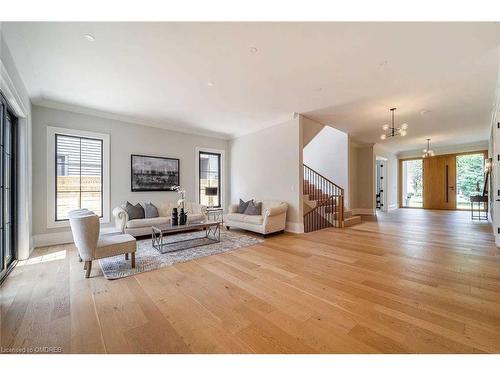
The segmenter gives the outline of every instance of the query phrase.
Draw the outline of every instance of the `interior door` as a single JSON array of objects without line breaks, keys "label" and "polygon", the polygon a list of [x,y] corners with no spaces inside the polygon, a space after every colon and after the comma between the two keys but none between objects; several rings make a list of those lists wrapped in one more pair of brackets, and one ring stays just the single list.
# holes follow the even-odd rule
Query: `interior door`
[{"label": "interior door", "polygon": [[456,209],[456,195],[455,191],[456,177],[456,155],[442,155],[426,158],[424,159],[423,168],[424,182],[423,207],[429,209]]}]

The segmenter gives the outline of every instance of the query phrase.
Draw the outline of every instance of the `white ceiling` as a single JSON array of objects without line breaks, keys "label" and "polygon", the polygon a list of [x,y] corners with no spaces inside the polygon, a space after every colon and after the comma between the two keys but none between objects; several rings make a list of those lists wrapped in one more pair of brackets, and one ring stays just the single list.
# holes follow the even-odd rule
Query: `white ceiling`
[{"label": "white ceiling", "polygon": [[[499,23],[3,23],[4,36],[31,97],[35,100],[52,100],[151,122],[156,125],[233,137],[276,123],[296,112],[346,131],[359,142],[378,142],[381,125],[390,121],[389,107],[397,106],[396,123],[409,123],[408,137],[380,142],[394,152],[422,148],[428,136],[436,147],[486,140],[499,68]],[[93,34],[95,42],[85,41],[84,34]],[[252,47],[259,49],[256,53],[249,52]]]}]

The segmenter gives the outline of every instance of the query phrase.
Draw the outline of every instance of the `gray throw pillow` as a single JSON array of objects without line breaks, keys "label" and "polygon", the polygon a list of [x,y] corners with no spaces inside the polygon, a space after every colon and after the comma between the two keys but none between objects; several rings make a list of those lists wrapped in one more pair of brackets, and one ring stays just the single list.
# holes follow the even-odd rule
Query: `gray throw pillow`
[{"label": "gray throw pillow", "polygon": [[144,205],[145,209],[145,218],[154,218],[159,217],[159,215],[158,210],[156,206],[150,202],[146,202]]},{"label": "gray throw pillow", "polygon": [[244,213],[247,215],[261,215],[262,209],[262,202],[259,202],[257,203],[252,200],[253,201],[250,201]]},{"label": "gray throw pillow", "polygon": [[245,202],[240,198],[238,210],[238,213],[243,214],[244,214],[250,202],[254,201],[252,200],[248,200],[250,201]]},{"label": "gray throw pillow", "polygon": [[129,218],[129,220],[140,219],[141,219],[145,218],[145,214],[144,209],[138,202],[135,206],[131,204],[131,203],[127,201],[127,203],[124,209],[127,213]]}]

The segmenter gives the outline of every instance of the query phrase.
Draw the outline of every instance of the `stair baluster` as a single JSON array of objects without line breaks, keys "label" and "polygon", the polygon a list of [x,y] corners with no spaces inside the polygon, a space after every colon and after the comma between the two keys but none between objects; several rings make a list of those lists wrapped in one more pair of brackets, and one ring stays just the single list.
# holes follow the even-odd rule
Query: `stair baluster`
[{"label": "stair baluster", "polygon": [[304,169],[303,176],[304,180],[303,187],[304,194],[317,203],[316,206],[304,215],[304,232],[310,232],[329,227],[343,227],[344,219],[344,189],[334,183],[311,168],[304,164]]}]

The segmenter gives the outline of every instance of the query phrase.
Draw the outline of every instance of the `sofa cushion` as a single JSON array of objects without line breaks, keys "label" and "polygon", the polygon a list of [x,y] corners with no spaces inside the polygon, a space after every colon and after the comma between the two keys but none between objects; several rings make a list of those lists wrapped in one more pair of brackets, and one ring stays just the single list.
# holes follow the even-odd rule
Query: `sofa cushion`
[{"label": "sofa cushion", "polygon": [[262,209],[262,202],[258,202],[258,203],[252,200],[253,201],[250,201],[244,213],[246,215],[261,215]]},{"label": "sofa cushion", "polygon": [[250,200],[246,202],[244,201],[240,198],[239,203],[238,209],[238,213],[243,214],[244,214],[248,206],[253,200]]},{"label": "sofa cushion", "polygon": [[165,224],[170,222],[170,218],[164,217],[157,217],[155,218],[135,219],[127,221],[126,228],[139,228],[156,225]]},{"label": "sofa cushion", "polygon": [[146,202],[144,205],[145,209],[145,218],[152,218],[159,217],[159,215],[158,210],[156,206],[150,202]]},{"label": "sofa cushion", "polygon": [[188,222],[190,222],[191,223],[204,221],[206,219],[205,215],[204,215],[200,213],[189,213],[187,214]]},{"label": "sofa cushion", "polygon": [[135,206],[131,204],[128,200],[124,209],[127,213],[129,218],[129,220],[139,219],[143,219],[145,216],[144,209],[138,202]]},{"label": "sofa cushion", "polygon": [[244,217],[243,221],[246,223],[258,225],[262,225],[263,221],[263,216],[259,215],[244,215]]},{"label": "sofa cushion", "polygon": [[283,202],[284,201],[272,200],[263,200],[262,203],[262,213],[265,213],[265,211],[273,207],[280,206]]},{"label": "sofa cushion", "polygon": [[[159,216],[171,217],[173,208],[178,208],[177,202],[163,202],[156,205],[157,209],[158,207]],[[184,209],[188,214],[193,213],[200,214],[205,211],[206,207],[197,203],[186,201],[184,203]]]},{"label": "sofa cushion", "polygon": [[244,222],[244,218],[246,215],[238,213],[230,213],[225,215],[225,219],[231,221]]}]

